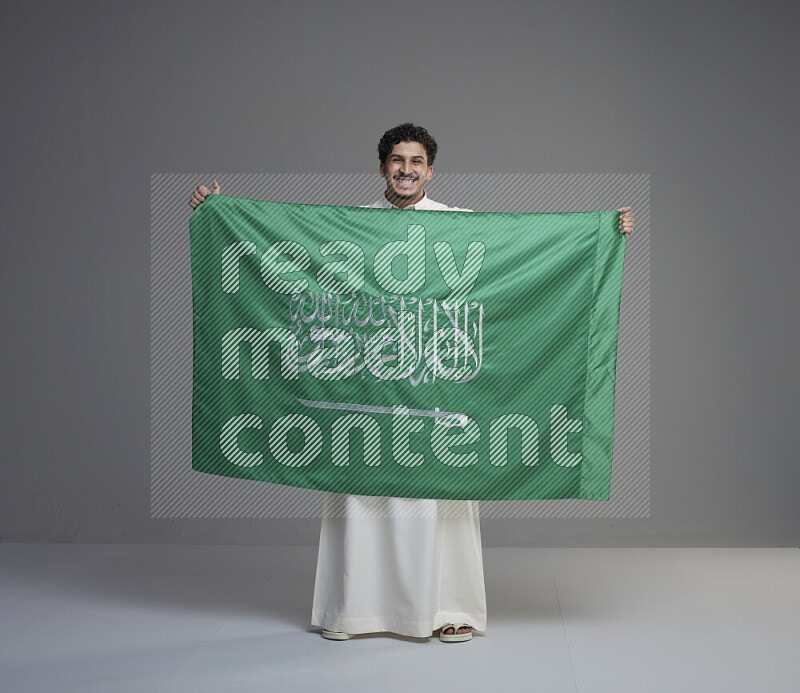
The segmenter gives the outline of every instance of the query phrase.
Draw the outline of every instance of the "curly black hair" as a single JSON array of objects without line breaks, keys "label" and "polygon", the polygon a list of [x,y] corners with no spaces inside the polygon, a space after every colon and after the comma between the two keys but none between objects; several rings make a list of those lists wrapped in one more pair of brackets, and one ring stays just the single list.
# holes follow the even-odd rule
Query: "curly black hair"
[{"label": "curly black hair", "polygon": [[427,152],[428,165],[432,165],[435,159],[438,148],[436,141],[428,132],[424,127],[417,126],[412,123],[403,123],[385,132],[378,145],[378,151],[380,163],[385,165],[387,158],[396,144],[406,141],[412,141],[421,143]]}]

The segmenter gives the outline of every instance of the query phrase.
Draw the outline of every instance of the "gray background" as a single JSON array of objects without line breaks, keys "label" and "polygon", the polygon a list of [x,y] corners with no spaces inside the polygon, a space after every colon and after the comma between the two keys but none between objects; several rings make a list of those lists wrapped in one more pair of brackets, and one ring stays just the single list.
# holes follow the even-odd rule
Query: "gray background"
[{"label": "gray background", "polygon": [[797,546],[800,523],[796,497],[800,476],[792,439],[797,343],[794,203],[798,178],[796,8],[787,3],[462,2],[219,3],[193,2],[2,4],[2,226],[0,318],[3,329],[0,428],[2,541],[316,544],[319,519],[150,519],[150,174],[213,170],[280,173],[368,173],[377,169],[376,142],[383,130],[405,119],[424,124],[440,141],[437,173],[649,173],[652,199],[652,340],[651,517],[644,519],[542,519],[482,521],[484,545],[589,546]]}]

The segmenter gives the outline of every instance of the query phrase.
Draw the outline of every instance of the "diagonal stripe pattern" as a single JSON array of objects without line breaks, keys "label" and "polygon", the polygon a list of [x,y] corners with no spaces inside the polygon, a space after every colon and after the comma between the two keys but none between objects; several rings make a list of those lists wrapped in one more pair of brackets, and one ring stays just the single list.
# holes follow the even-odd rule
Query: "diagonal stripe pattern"
[{"label": "diagonal stripe pattern", "polygon": [[[340,204],[348,194],[350,204],[361,204],[377,195],[369,192],[373,176],[153,176],[151,180],[152,204],[152,335],[152,515],[164,517],[305,517],[319,515],[319,492],[260,484],[249,484],[238,479],[213,478],[210,486],[187,466],[186,413],[186,365],[191,366],[191,328],[186,332],[186,284],[175,279],[186,267],[188,194],[198,181],[220,178],[225,195],[309,203]],[[630,203],[636,214],[636,230],[626,257],[626,274],[623,282],[617,379],[617,426],[614,443],[614,492],[610,503],[575,500],[541,501],[483,501],[483,517],[580,516],[645,516],[649,511],[649,179],[646,175],[588,176],[441,176],[429,194],[451,204],[491,210],[491,205],[507,211],[533,211],[573,209],[595,209]],[[344,178],[350,181],[346,190],[341,184]],[[627,398],[620,391],[631,388]],[[175,233],[176,223],[183,233]]]}]

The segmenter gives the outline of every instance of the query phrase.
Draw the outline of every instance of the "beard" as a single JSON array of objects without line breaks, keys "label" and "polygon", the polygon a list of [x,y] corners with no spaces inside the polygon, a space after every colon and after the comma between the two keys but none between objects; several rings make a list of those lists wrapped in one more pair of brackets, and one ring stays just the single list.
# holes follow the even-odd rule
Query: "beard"
[{"label": "beard", "polygon": [[419,182],[418,178],[413,180],[413,189],[403,190],[405,189],[398,189],[396,182],[396,179],[393,179],[393,184],[390,186],[392,194],[399,198],[410,198],[414,197],[419,194],[420,190],[416,189]]}]

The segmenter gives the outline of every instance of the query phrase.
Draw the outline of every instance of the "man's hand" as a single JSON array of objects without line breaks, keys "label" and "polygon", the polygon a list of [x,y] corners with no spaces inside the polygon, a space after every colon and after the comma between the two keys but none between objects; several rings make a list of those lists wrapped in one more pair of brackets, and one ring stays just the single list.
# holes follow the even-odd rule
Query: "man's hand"
[{"label": "man's hand", "polygon": [[616,210],[622,212],[620,219],[620,231],[626,234],[626,240],[628,240],[633,230],[634,217],[630,207],[624,207]]},{"label": "man's hand", "polygon": [[212,194],[220,194],[220,187],[216,180],[213,181],[213,190],[209,190],[207,187],[200,185],[193,193],[190,199],[189,204],[193,210],[197,208],[197,206],[205,200],[205,196]]}]

